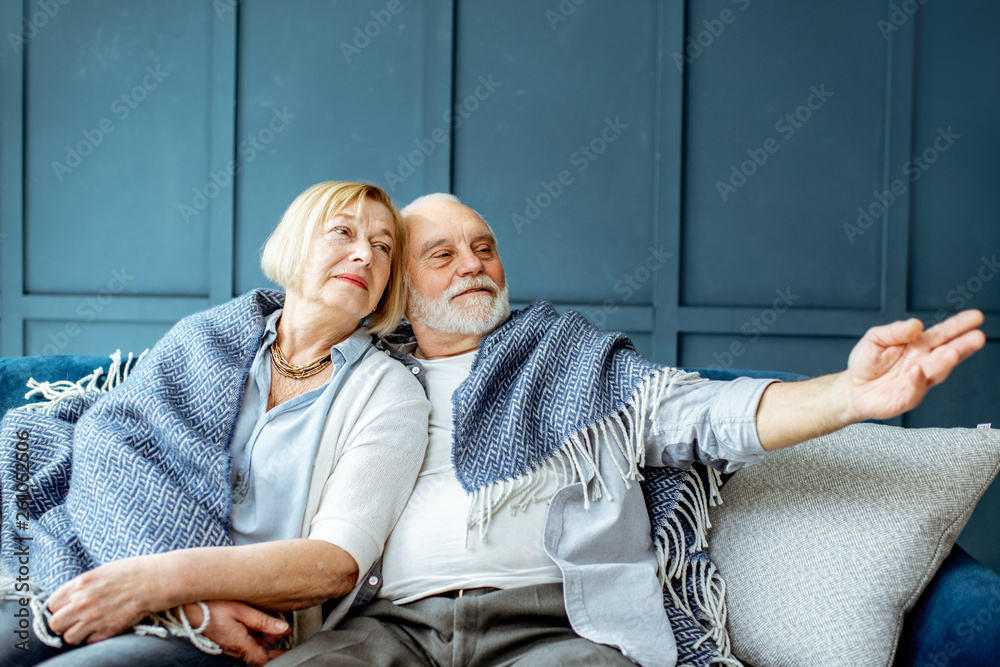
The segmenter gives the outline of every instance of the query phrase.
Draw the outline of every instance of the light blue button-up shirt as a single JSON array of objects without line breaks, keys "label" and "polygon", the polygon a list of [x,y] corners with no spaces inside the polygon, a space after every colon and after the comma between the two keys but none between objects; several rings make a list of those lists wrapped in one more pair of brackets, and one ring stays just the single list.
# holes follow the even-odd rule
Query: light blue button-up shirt
[{"label": "light blue button-up shirt", "polygon": [[238,415],[231,447],[233,504],[230,535],[236,545],[301,537],[302,524],[313,463],[326,417],[341,388],[361,360],[376,352],[367,331],[361,328],[330,349],[333,374],[327,383],[267,410],[271,379],[270,345],[276,338],[276,326],[283,309],[278,309],[266,318],[262,343],[249,372],[242,405]]}]

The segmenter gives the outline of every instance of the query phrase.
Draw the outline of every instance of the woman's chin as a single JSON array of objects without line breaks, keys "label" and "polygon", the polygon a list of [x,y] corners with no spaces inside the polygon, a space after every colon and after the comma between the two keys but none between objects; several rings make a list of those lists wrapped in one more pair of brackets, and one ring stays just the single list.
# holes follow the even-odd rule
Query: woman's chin
[{"label": "woman's chin", "polygon": [[[348,322],[355,325],[370,314],[372,308],[368,303],[367,299],[359,298],[360,295],[346,294],[341,290],[324,294],[321,302],[330,312],[332,317],[336,317],[339,321]],[[348,288],[357,290],[359,288]]]}]

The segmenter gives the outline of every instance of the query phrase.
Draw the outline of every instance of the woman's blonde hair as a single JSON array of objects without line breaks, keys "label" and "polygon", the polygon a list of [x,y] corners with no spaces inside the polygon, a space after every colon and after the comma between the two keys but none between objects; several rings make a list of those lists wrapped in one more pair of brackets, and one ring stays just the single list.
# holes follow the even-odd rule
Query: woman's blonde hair
[{"label": "woman's blonde hair", "polygon": [[333,216],[357,205],[359,216],[367,198],[382,204],[392,213],[394,240],[392,246],[390,276],[384,292],[368,323],[369,330],[378,335],[385,335],[395,330],[404,312],[406,300],[404,281],[406,246],[406,233],[401,216],[386,193],[381,188],[367,183],[330,181],[313,185],[294,199],[265,243],[260,265],[266,276],[286,290],[299,288],[301,269],[307,257],[310,240],[317,229]]}]

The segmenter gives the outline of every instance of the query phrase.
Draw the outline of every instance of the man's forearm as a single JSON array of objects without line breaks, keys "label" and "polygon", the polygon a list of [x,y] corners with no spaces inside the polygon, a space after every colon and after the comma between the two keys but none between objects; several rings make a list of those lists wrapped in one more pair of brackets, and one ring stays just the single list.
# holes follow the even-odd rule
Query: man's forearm
[{"label": "man's forearm", "polygon": [[868,419],[887,419],[906,412],[918,406],[930,388],[944,381],[957,364],[983,347],[986,341],[985,335],[978,328],[983,322],[983,313],[968,309],[924,331],[921,320],[913,318],[871,328],[853,349],[849,357],[847,371],[804,382],[768,385],[758,405],[756,423],[761,445],[767,450],[778,449],[829,433],[850,424]]},{"label": "man's forearm", "polygon": [[163,610],[194,601],[219,599],[238,600],[272,610],[301,609],[347,593],[353,588],[358,576],[357,564],[347,552],[328,542],[316,539],[295,539],[232,547],[212,547],[180,550],[152,556],[151,564],[159,583],[152,588],[150,606]]},{"label": "man's forearm", "polygon": [[846,376],[844,372],[800,382],[776,383],[767,386],[758,405],[756,420],[758,435],[765,451],[779,449],[830,433],[858,420],[852,413],[847,399]]}]

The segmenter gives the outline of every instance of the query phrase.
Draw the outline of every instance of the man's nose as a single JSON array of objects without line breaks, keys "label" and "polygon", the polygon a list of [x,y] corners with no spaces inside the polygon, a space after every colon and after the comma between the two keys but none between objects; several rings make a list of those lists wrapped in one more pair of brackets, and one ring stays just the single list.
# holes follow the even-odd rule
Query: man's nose
[{"label": "man's nose", "polygon": [[477,275],[484,272],[485,268],[482,259],[476,253],[469,251],[462,254],[459,259],[458,270],[461,275]]}]

